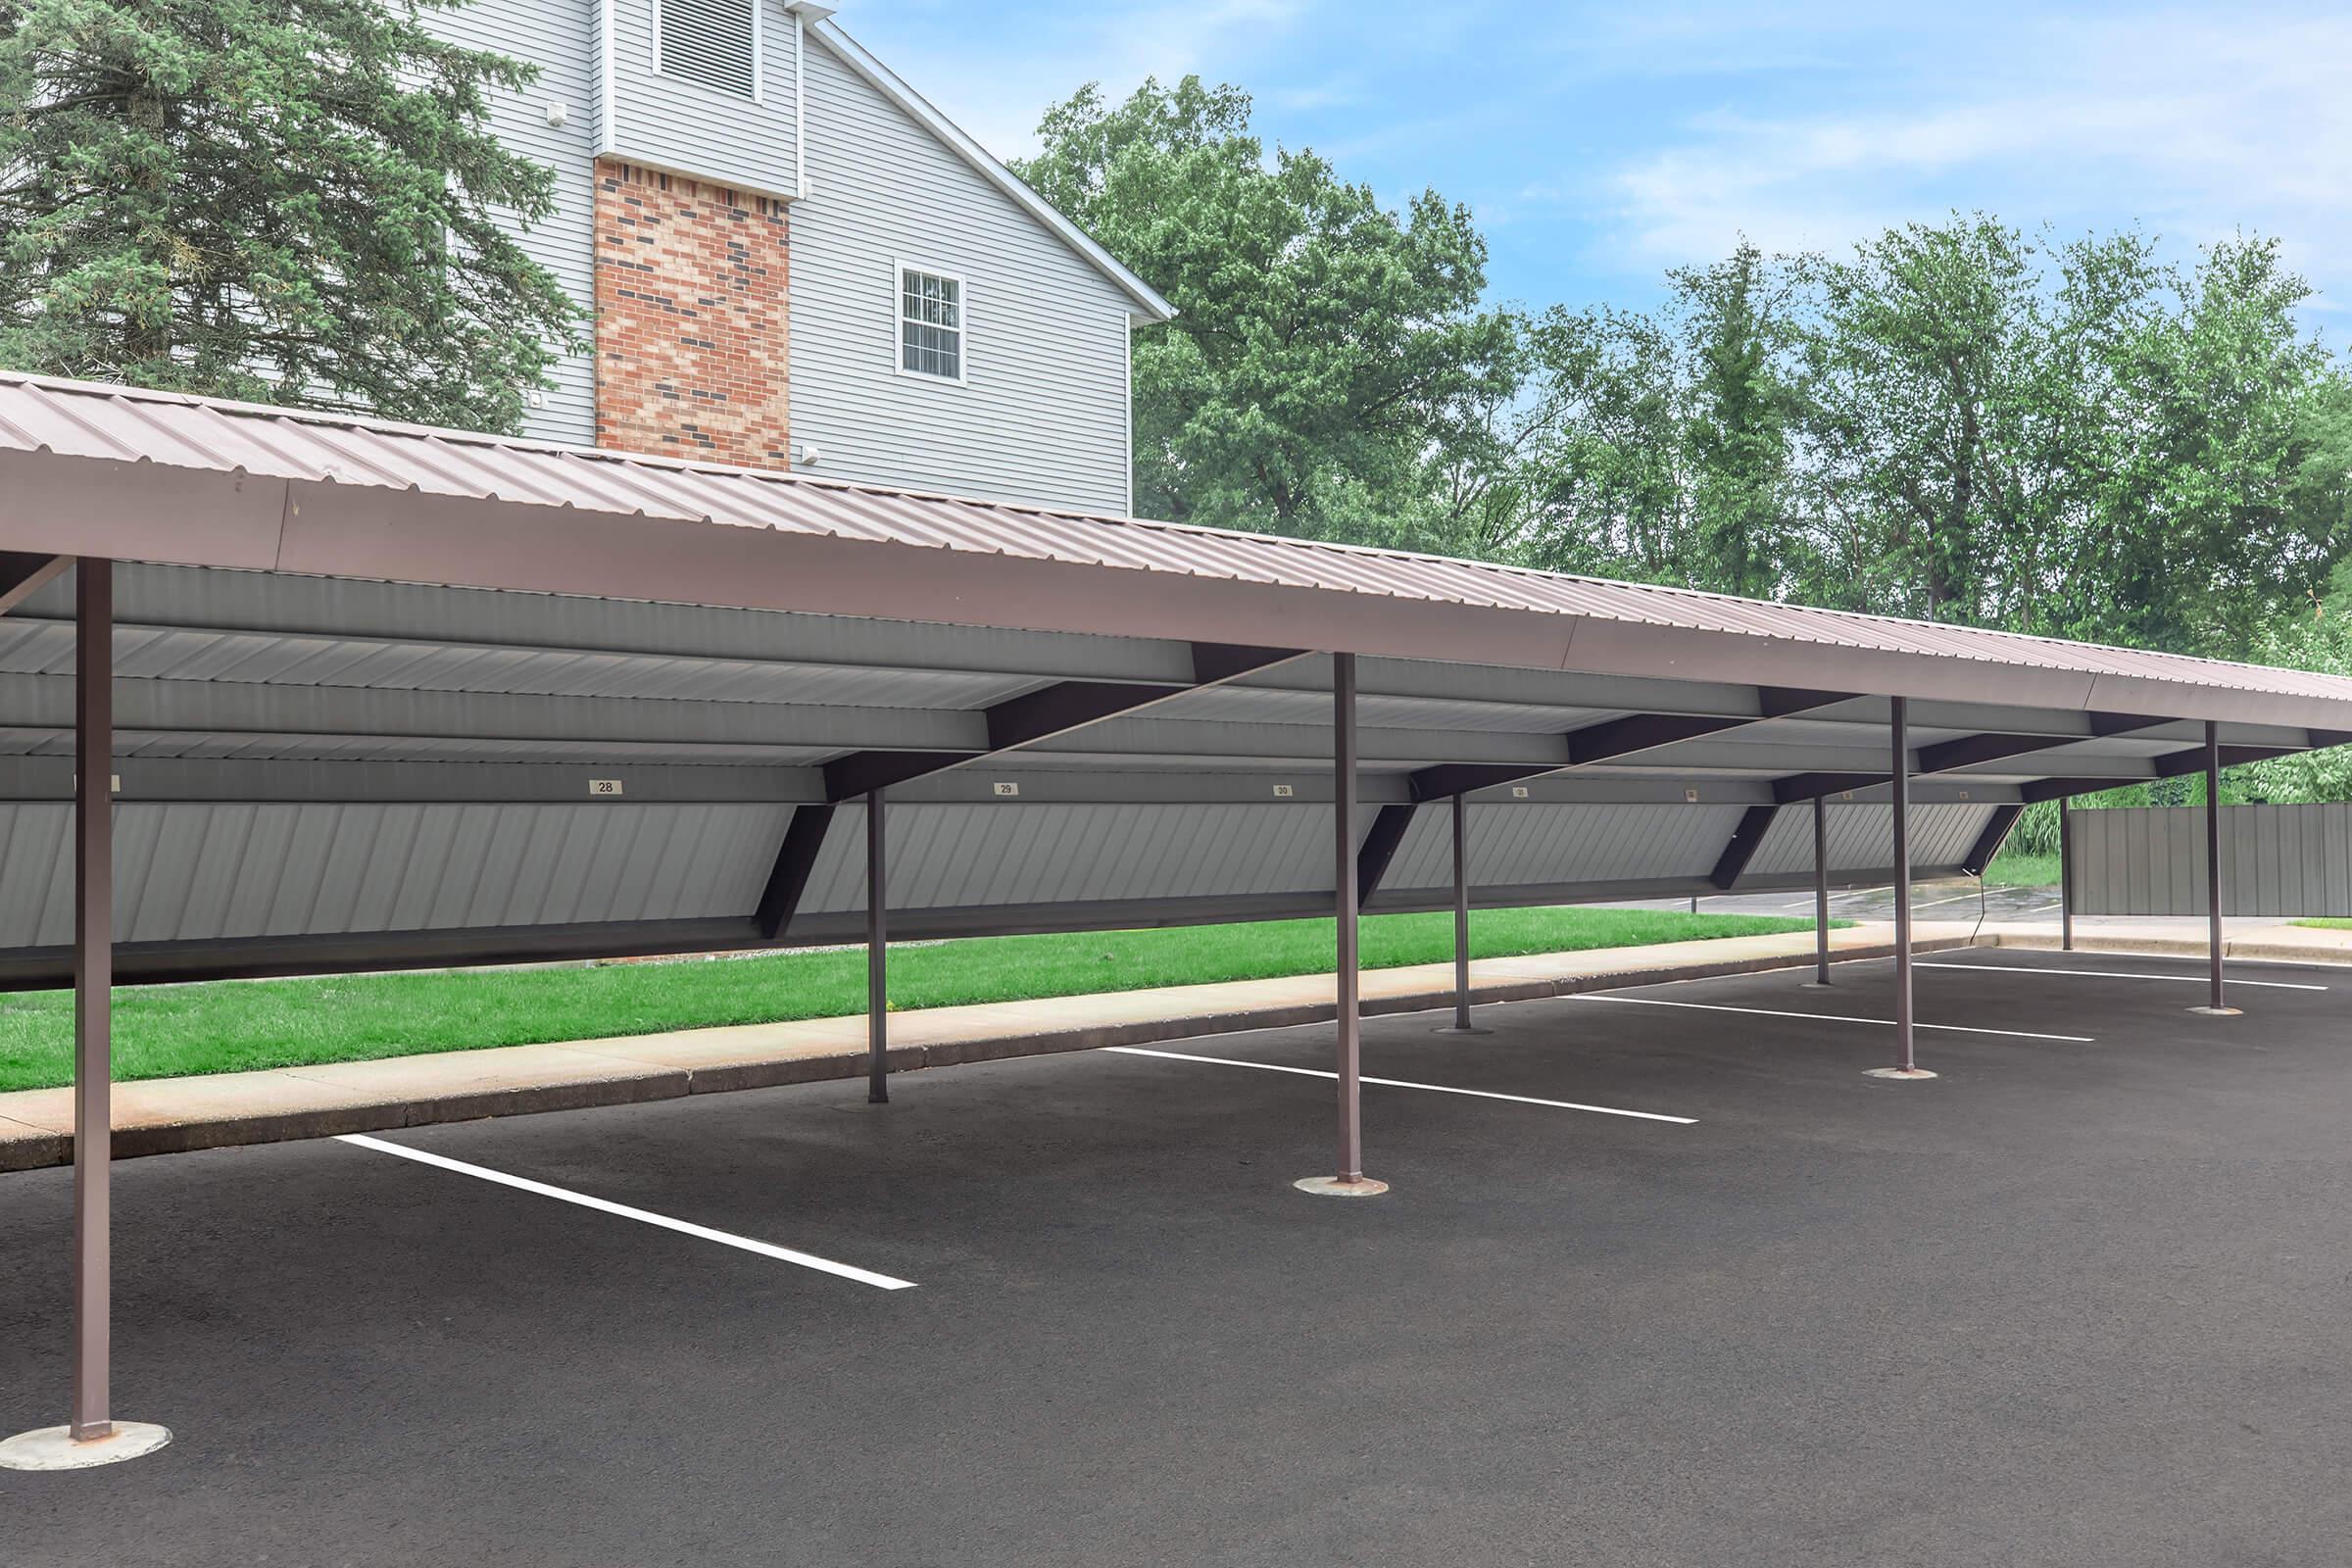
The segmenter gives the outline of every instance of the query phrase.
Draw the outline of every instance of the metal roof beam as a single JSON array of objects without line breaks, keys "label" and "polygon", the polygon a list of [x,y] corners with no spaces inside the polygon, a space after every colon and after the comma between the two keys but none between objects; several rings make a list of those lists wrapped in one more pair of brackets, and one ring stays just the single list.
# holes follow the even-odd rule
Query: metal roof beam
[{"label": "metal roof beam", "polygon": [[1567,760],[1556,765],[1516,767],[1460,763],[1440,764],[1415,773],[1411,786],[1415,800],[1437,799],[1618,760],[1694,739],[1853,701],[1855,694],[1761,686],[1756,689],[1756,712],[1739,715],[1652,712],[1631,713],[1566,733]]},{"label": "metal roof beam", "polygon": [[[984,710],[719,702],[689,699],[596,697],[118,678],[118,734],[145,731],[375,738],[617,743],[646,745],[927,749],[986,745]],[[72,677],[63,675],[0,673],[0,726],[60,729],[71,721]]]},{"label": "metal roof beam", "polygon": [[1305,657],[1301,651],[1196,642],[1191,652],[1194,679],[1190,684],[1124,683],[1091,680],[1064,681],[984,709],[984,746],[965,752],[911,752],[862,751],[825,763],[827,798],[841,801],[1049,740],[1115,716],[1131,714],[1182,695],[1232,680],[1244,674]]},{"label": "metal roof beam", "polygon": [[1961,862],[1961,869],[1969,875],[1981,877],[1997,854],[2025,809],[2023,804],[2006,804],[1994,808],[1984,827]]},{"label": "metal roof beam", "polygon": [[2085,732],[2080,735],[2020,734],[1989,732],[1923,746],[1915,753],[1915,774],[1941,773],[2046,751],[2084,741],[2126,735],[2157,728],[2177,721],[2141,715],[2095,712],[2086,715]]},{"label": "metal roof beam", "polygon": [[[2135,776],[2099,777],[2095,776],[2051,777],[2020,787],[2021,798],[2029,804],[2107,790],[2124,785],[2183,776],[2202,771],[2205,763],[2205,748],[2198,747],[2160,756],[2148,770]],[[2309,748],[2241,745],[2219,747],[2221,765],[2226,766],[2299,754]]]},{"label": "metal roof beam", "polygon": [[1773,780],[1771,786],[1777,803],[1785,805],[1810,800],[1815,797],[1850,792],[1888,784],[1891,778],[1887,773],[1846,772],[1806,772]]},{"label": "metal roof beam", "polygon": [[11,551],[0,551],[0,614],[6,614],[70,567],[73,557]]},{"label": "metal roof beam", "polygon": [[831,802],[797,807],[788,825],[753,919],[762,941],[774,941],[784,933],[798,907],[837,809]]},{"label": "metal roof beam", "polygon": [[1767,834],[1781,808],[1778,804],[1767,806],[1751,806],[1743,812],[1708,879],[1715,888],[1728,892],[1734,888]]},{"label": "metal roof beam", "polygon": [[[121,566],[123,613],[117,625],[126,631],[335,642],[434,651],[669,660],[741,664],[929,673],[942,670],[1012,678],[1184,679],[1186,643],[1166,639],[1005,630],[875,618],[382,581],[377,582],[127,563]],[[46,595],[36,618],[71,628],[71,606]]]},{"label": "metal roof beam", "polygon": [[[2160,728],[2177,720],[2140,715],[2093,712],[2086,715],[2082,731],[2061,734],[1986,732],[1923,746],[1913,754],[1912,776],[1934,775],[2034,754],[2087,741]],[[1890,783],[1892,775],[1882,771],[1873,773],[1809,772],[1775,781],[1775,796],[1785,804]]]},{"label": "metal roof beam", "polygon": [[[1219,719],[1167,719],[1142,715],[1109,717],[1095,730],[1035,747],[1024,753],[1044,765],[1086,764],[1113,766],[1217,765],[1229,761],[1297,765],[1303,773],[1329,761],[1330,726]],[[1542,773],[1560,769],[1564,748],[1559,735],[1511,731],[1452,730],[1365,725],[1360,730],[1359,760],[1365,763],[1437,765],[1446,759],[1506,764],[1516,771]]]},{"label": "metal roof beam", "polygon": [[1419,802],[1388,804],[1381,807],[1359,850],[1357,871],[1359,901],[1370,898],[1380,887],[1414,817]]}]

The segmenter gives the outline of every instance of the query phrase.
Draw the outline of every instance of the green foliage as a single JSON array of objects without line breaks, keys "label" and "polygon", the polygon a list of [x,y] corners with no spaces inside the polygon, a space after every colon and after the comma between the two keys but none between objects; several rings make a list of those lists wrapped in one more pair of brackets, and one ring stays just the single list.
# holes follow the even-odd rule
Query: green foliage
[{"label": "green foliage", "polygon": [[1673,297],[1658,316],[1550,311],[1535,323],[1527,403],[1542,422],[1517,492],[1531,499],[1519,556],[1536,564],[1861,610],[2197,652],[2239,653],[2285,608],[2305,601],[2348,537],[2344,457],[2352,447],[2352,406],[2340,377],[2294,318],[2308,286],[2283,270],[2268,241],[2225,241],[2182,273],[2134,231],[2048,246],[1983,216],[1886,231],[1843,258],[1766,259],[1747,246],[1717,267],[1670,273]]},{"label": "green foliage", "polygon": [[[2352,675],[2352,559],[2338,564],[2333,591],[2309,613],[2267,629],[2250,655],[2254,662],[2341,675]],[[2249,793],[2274,803],[2352,801],[2352,754],[2339,746],[2241,765],[2231,773]]]},{"label": "green foliage", "polygon": [[1556,306],[1525,323],[1524,380],[1509,444],[1523,515],[1507,534],[1523,564],[1771,597],[1787,591],[1809,546],[1792,525],[1800,406],[1784,362],[1798,338],[1791,304],[1800,279],[1792,268],[1744,245],[1722,265],[1669,272],[1673,301],[1658,317],[1606,310],[1573,313]]},{"label": "green foliage", "polygon": [[1433,476],[1433,465],[1460,464],[1479,443],[1476,417],[1514,390],[1515,334],[1506,314],[1481,308],[1486,249],[1466,211],[1425,191],[1399,216],[1311,152],[1266,151],[1250,129],[1249,96],[1188,76],[1171,90],[1152,80],[1113,107],[1091,85],[1045,117],[1040,156],[1017,167],[1022,177],[1163,293],[1182,313],[1173,322],[1141,330],[1134,341],[1136,498],[1146,514],[1238,527],[1442,548],[1479,547],[1485,476],[1464,470],[1451,491]]},{"label": "green foliage", "polygon": [[1156,514],[1502,560],[1546,567],[2188,652],[2240,654],[2315,594],[2352,539],[2352,388],[2296,317],[2311,292],[2267,239],[2227,238],[2180,268],[2138,230],[2055,241],[1976,214],[1886,229],[1840,257],[1771,257],[1744,243],[1720,264],[1673,271],[1659,312],[1487,309],[1482,303],[1485,245],[1463,210],[1428,191],[1395,214],[1309,151],[1266,151],[1250,130],[1248,95],[1191,77],[1109,106],[1092,86],[1049,113],[1024,176],[1178,304],[1180,319],[1140,334],[1135,359],[1137,504]]},{"label": "green foliage", "polygon": [[440,40],[419,23],[419,0],[0,0],[0,363],[12,368],[291,404],[365,408],[387,416],[495,430],[511,429],[555,354],[574,337],[575,307],[493,217],[502,210],[532,222],[550,212],[552,174],[500,145],[484,128],[491,94],[526,85],[536,69]]}]

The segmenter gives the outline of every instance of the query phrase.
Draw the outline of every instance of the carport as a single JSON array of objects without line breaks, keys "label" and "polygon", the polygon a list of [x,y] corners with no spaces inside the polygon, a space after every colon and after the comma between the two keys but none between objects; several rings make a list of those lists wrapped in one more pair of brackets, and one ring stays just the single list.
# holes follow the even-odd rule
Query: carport
[{"label": "carport", "polygon": [[[1495,906],[1717,891],[1814,888],[1825,938],[1828,886],[1982,870],[2027,804],[2352,739],[2352,680],[1167,523],[1065,514],[48,379],[0,380],[0,986],[76,988],[76,1150],[105,1141],[110,984],[870,941],[872,1099],[886,1099],[885,940],[1338,913],[1337,1158],[1308,1190],[1363,1197],[1354,939],[1357,910]],[[74,1444],[116,1443],[108,1392],[108,1160],[75,1161]],[[1891,1075],[1916,1078],[1906,900],[1898,899]],[[2208,1006],[2225,1007],[2217,941]]]}]

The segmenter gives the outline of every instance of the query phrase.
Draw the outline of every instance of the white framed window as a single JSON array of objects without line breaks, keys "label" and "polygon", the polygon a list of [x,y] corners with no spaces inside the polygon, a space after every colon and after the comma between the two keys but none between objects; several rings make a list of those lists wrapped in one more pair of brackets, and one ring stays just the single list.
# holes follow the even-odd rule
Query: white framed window
[{"label": "white framed window", "polygon": [[966,378],[966,291],[962,275],[902,262],[896,264],[898,310],[898,365],[900,373],[961,384]]},{"label": "white framed window", "polygon": [[760,0],[652,0],[655,67],[659,73],[758,101],[763,97]]}]

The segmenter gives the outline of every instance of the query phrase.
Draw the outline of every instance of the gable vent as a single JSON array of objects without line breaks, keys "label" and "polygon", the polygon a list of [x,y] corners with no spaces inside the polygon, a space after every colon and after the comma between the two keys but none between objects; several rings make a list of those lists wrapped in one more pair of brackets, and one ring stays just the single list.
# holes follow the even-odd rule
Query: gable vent
[{"label": "gable vent", "polygon": [[658,64],[660,71],[741,96],[758,97],[760,85],[758,58],[759,36],[757,0],[660,0],[656,16]]}]

